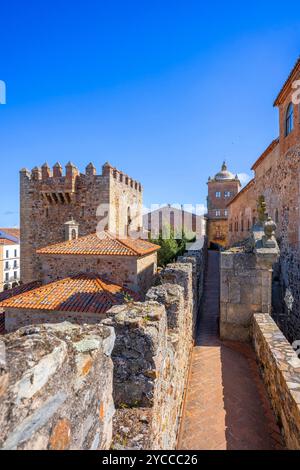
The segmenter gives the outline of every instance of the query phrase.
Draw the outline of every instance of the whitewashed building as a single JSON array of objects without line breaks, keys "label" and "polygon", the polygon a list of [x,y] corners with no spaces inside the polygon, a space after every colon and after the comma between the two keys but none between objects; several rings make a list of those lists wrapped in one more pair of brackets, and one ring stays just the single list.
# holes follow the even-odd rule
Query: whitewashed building
[{"label": "whitewashed building", "polygon": [[0,292],[11,288],[16,286],[20,284],[20,234],[18,229],[10,229],[0,228]]}]

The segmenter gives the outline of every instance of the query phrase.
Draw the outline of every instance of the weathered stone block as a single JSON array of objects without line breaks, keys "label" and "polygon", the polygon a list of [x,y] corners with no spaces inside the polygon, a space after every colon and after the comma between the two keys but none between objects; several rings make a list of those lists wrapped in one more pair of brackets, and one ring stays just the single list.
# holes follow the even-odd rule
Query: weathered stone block
[{"label": "weathered stone block", "polygon": [[[23,328],[14,333],[4,336],[6,363],[5,367],[10,379],[0,403],[0,446],[4,449],[18,449],[22,450],[43,449],[65,450],[70,449],[108,449],[111,443],[114,408],[112,397],[112,388],[113,368],[110,356],[115,337],[112,329],[102,326],[77,326],[67,323],[55,325],[40,325]],[[102,419],[99,419],[99,403],[103,403]]]}]

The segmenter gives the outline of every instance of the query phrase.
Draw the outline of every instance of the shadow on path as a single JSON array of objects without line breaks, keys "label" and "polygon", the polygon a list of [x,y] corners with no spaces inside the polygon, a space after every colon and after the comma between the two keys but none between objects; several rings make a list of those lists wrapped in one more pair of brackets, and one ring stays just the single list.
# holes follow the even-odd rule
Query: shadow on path
[{"label": "shadow on path", "polygon": [[178,449],[183,450],[274,450],[283,448],[283,442],[262,381],[251,345],[237,342],[221,342],[219,335],[219,297],[220,293],[219,258],[219,252],[209,251],[203,301],[200,314],[195,347],[193,351],[190,375],[179,436]]}]

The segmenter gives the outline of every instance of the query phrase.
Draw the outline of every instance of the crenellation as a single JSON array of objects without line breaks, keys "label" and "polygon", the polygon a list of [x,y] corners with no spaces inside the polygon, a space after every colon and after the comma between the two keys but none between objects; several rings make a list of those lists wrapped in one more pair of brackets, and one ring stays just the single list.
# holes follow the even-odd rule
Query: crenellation
[{"label": "crenellation", "polygon": [[62,177],[62,167],[60,163],[58,161],[53,167],[53,176],[54,178],[58,178]]},{"label": "crenellation", "polygon": [[46,163],[45,162],[42,166],[41,170],[42,176],[42,180],[46,180],[52,176],[51,170],[48,164]]},{"label": "crenellation", "polygon": [[[31,173],[27,170],[23,169],[20,174],[21,194],[21,249],[22,253],[21,266],[23,283],[39,279],[41,275],[39,262],[34,250],[52,243],[56,243],[64,240],[64,223],[71,219],[78,221],[79,227],[79,237],[96,232],[98,223],[103,220],[107,229],[113,233],[125,233],[124,227],[128,222],[126,218],[130,207],[131,224],[130,229],[137,230],[142,224],[142,192],[128,185],[129,177],[107,163],[102,168],[102,174],[97,176],[95,166],[91,163],[87,166],[84,174],[80,173],[78,169],[73,163],[69,162],[66,166],[65,174],[63,174],[61,165],[57,163],[53,168],[52,176],[48,164],[44,164],[41,170],[33,169]],[[122,175],[122,182],[120,177],[117,175]]]},{"label": "crenellation", "polygon": [[31,176],[34,181],[37,181],[42,179],[42,172],[41,168],[37,167],[35,167],[32,169]]}]

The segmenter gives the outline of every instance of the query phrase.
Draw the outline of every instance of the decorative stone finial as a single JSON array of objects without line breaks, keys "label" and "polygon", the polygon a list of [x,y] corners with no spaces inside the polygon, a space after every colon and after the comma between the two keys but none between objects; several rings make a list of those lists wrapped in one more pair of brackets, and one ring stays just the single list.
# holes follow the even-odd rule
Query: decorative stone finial
[{"label": "decorative stone finial", "polygon": [[265,223],[264,224],[264,232],[267,240],[271,239],[275,234],[275,231],[277,227],[276,223],[273,221],[271,217],[268,217]]},{"label": "decorative stone finial", "polygon": [[260,225],[263,225],[266,220],[266,206],[265,199],[263,195],[261,195],[260,197],[259,195],[257,206],[258,217]]}]

